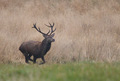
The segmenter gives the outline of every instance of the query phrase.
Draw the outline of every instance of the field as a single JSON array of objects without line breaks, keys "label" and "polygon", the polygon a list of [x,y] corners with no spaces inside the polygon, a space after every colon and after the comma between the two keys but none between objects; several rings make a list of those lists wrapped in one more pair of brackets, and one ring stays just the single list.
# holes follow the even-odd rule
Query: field
[{"label": "field", "polygon": [[119,81],[120,79],[119,74],[120,76],[120,64],[118,63],[111,63],[113,64],[105,63],[94,63],[86,62],[83,62],[79,63],[75,63],[59,64],[52,64],[46,65],[46,64],[41,66],[37,65],[29,65],[13,64],[6,64],[0,65],[0,81]]},{"label": "field", "polygon": [[[0,0],[0,81],[57,81],[95,81],[120,81],[119,74],[120,76],[120,0],[64,0]],[[46,65],[31,64],[29,65],[25,64],[25,59],[23,55],[19,50],[19,46],[20,46],[22,42],[30,40],[41,41],[44,39],[41,34],[36,31],[32,28],[33,24],[36,23],[38,28],[39,26],[43,32],[48,32],[49,28],[45,26],[45,24],[53,23],[54,21],[56,30],[55,33],[55,41],[52,46],[50,50],[45,57],[46,61]],[[42,60],[38,58],[37,63],[38,63]]]}]

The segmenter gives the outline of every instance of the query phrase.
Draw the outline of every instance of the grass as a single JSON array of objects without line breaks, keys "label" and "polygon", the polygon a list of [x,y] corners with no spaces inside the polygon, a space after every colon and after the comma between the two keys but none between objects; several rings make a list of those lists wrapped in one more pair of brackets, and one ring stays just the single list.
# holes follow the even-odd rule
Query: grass
[{"label": "grass", "polygon": [[[120,5],[120,0],[106,0],[0,0],[0,64],[0,81],[120,81],[119,74],[120,76],[120,63],[116,63],[120,61]],[[48,64],[42,65],[24,65],[24,57],[22,53],[18,49],[21,43],[29,40],[33,40],[42,41],[43,37],[36,31],[32,29],[33,23],[37,23],[37,27],[41,27],[41,31],[46,32],[49,30],[44,24],[47,24],[48,22],[52,23],[53,21],[55,24],[55,28],[57,29],[55,33],[55,43],[53,43],[50,50],[45,57]],[[87,62],[81,62],[82,61],[93,61],[97,63]],[[102,61],[104,63],[98,63]],[[52,64],[57,63],[59,64]],[[79,62],[81,63],[75,63]]]},{"label": "grass", "polygon": [[[120,63],[116,63],[120,61],[120,5],[120,0],[106,0],[0,0],[0,64],[0,81],[120,81],[119,77],[120,73]],[[55,33],[55,41],[52,45],[50,50],[45,57],[48,64],[42,65],[24,65],[24,57],[22,53],[18,49],[21,43],[29,40],[33,40],[42,41],[43,37],[36,31],[32,29],[33,23],[37,23],[37,27],[41,27],[41,31],[46,32],[49,30],[44,24],[47,24],[48,22],[52,23],[53,21],[55,24],[55,28],[57,29]],[[93,61],[97,63],[86,62],[80,62],[81,61]],[[79,62],[81,63],[72,63],[74,62]],[[98,63],[99,62],[105,62],[103,63]],[[59,64],[52,64],[57,63]]]},{"label": "grass", "polygon": [[99,63],[85,62],[81,62],[79,63],[75,63],[59,64],[53,64],[37,65],[31,65],[15,64],[0,64],[0,81],[120,81],[120,76],[119,78],[120,72],[120,63]]}]

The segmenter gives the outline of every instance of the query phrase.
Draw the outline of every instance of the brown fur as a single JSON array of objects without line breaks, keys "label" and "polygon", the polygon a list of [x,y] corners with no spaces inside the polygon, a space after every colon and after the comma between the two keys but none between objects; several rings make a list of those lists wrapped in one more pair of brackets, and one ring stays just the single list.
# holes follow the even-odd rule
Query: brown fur
[{"label": "brown fur", "polygon": [[[51,47],[51,43],[55,41],[55,39],[53,39],[53,36],[56,34],[52,33],[57,29],[53,30],[54,22],[52,26],[51,23],[49,27],[51,27],[51,34],[50,31],[46,34],[42,32],[41,31],[41,30],[36,27],[36,25],[35,23],[33,28],[35,28],[38,32],[42,33],[42,34],[45,39],[41,42],[37,41],[31,41],[23,42],[19,48],[20,52],[21,51],[25,57],[25,62],[28,63],[30,63],[27,61],[31,60],[29,61],[33,61],[33,63],[36,63],[36,59],[39,58],[41,58],[43,61],[44,62],[40,64],[44,64],[45,62],[44,56],[45,56],[48,51],[49,51]],[[33,60],[29,57],[33,56]]]}]

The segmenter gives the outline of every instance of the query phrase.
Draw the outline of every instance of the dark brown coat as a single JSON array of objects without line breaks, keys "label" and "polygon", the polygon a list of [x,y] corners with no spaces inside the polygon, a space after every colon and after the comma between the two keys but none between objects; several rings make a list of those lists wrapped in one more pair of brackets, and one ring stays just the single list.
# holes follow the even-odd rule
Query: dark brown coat
[{"label": "dark brown coat", "polygon": [[[41,30],[37,28],[36,25],[37,24],[34,24],[34,28],[41,33],[42,33],[43,37],[45,38],[42,42],[36,41],[31,41],[23,42],[19,48],[19,49],[23,54],[25,57],[25,61],[27,64],[29,60],[32,61],[34,62],[32,63],[36,63],[36,59],[39,58],[41,58],[43,61],[44,62],[40,64],[44,64],[45,62],[44,56],[45,56],[48,51],[49,51],[51,47],[51,43],[55,41],[55,39],[53,39],[53,38],[55,34],[53,33],[56,29],[53,31],[53,29],[52,29],[54,25],[55,24],[51,25],[50,23],[50,27],[52,27],[51,30],[50,36],[49,34],[48,36],[49,33],[46,34],[40,31]],[[33,56],[33,60],[29,57]]]}]

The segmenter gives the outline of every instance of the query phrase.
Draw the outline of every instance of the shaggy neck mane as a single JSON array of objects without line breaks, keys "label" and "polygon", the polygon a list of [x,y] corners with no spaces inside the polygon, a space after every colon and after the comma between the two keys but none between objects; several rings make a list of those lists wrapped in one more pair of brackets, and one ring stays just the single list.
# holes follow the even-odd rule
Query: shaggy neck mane
[{"label": "shaggy neck mane", "polygon": [[49,50],[51,46],[51,42],[49,42],[45,39],[44,39],[41,44],[41,48],[44,53],[47,53]]}]

